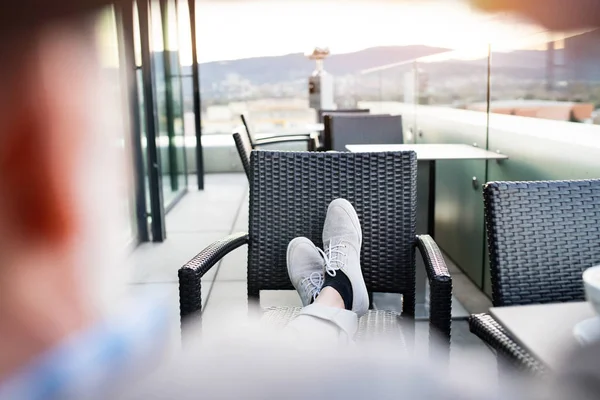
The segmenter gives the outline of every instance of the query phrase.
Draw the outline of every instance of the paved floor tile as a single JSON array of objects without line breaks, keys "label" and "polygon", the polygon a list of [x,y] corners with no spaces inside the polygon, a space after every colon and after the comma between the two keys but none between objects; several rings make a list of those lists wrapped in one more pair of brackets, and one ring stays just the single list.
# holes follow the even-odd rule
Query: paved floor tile
[{"label": "paved floor tile", "polygon": [[487,312],[492,305],[491,300],[473,284],[473,283],[465,274],[452,275],[453,281],[453,290],[454,294],[462,304],[471,314],[476,313],[482,313]]},{"label": "paved floor tile", "polygon": [[230,231],[235,221],[240,205],[240,200],[234,201],[209,201],[199,198],[193,193],[188,193],[166,217],[166,227],[168,233],[187,232],[218,231]]},{"label": "paved floor tile", "polygon": [[219,268],[219,272],[215,278],[218,281],[247,281],[247,258],[248,246],[242,246],[224,257]]},{"label": "paved floor tile", "polygon": [[[202,192],[192,190],[167,217],[168,240],[161,244],[144,243],[134,251],[130,258],[134,265],[134,282],[148,283],[132,285],[132,292],[142,292],[153,287],[165,293],[173,317],[170,323],[172,329],[179,330],[179,303],[177,279],[177,270],[186,262],[209,244],[235,231],[248,231],[248,184],[245,174],[211,174],[206,176],[206,190]],[[217,337],[246,321],[248,313],[247,288],[247,246],[243,246],[228,255],[203,279],[202,294],[204,307],[202,317],[202,335]],[[451,364],[461,369],[465,360],[477,359],[487,368],[495,371],[495,358],[484,343],[470,333],[466,321],[453,321]],[[487,311],[491,303],[448,258],[447,264],[453,277],[455,295],[470,313]],[[261,293],[261,306],[300,306],[300,299],[295,291],[266,291]],[[415,342],[417,354],[427,354],[429,347],[429,322],[419,320],[415,323],[416,335]],[[386,308],[399,307],[400,301],[398,295],[383,295],[376,304]]]},{"label": "paved floor tile", "polygon": [[234,232],[248,232],[249,204],[249,194],[247,193],[243,201],[238,213],[237,218],[234,224],[233,229]]},{"label": "paved floor tile", "polygon": [[[169,234],[166,241],[162,243],[145,243],[141,245],[134,251],[129,260],[133,265],[133,272],[132,283],[157,282],[178,282],[177,273],[178,269],[191,259],[211,243],[228,235],[228,231],[220,232],[186,233],[173,233]],[[213,270],[204,278],[211,281],[216,271],[216,265]]]},{"label": "paved floor tile", "polygon": [[444,258],[449,271],[451,275],[452,276],[460,274],[463,274],[462,270],[460,270],[452,260],[445,254],[444,253]]}]

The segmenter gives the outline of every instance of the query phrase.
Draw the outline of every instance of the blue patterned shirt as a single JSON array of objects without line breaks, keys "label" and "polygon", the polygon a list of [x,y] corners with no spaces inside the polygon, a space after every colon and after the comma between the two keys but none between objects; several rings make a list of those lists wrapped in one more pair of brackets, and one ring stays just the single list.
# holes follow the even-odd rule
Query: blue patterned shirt
[{"label": "blue patterned shirt", "polygon": [[106,392],[151,370],[162,359],[168,338],[168,314],[164,303],[154,299],[144,299],[113,318],[68,339],[58,346],[44,354],[22,370],[0,384],[0,400],[9,399],[29,400],[50,399],[69,399],[108,398]]}]

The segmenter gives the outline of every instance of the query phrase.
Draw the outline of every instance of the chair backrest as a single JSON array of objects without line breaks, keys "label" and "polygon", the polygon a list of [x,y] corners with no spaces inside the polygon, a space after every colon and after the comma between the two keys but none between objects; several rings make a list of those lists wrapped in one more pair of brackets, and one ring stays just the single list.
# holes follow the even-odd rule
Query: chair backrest
[{"label": "chair backrest", "polygon": [[398,115],[385,115],[367,114],[363,115],[351,114],[344,115],[340,114],[325,114],[325,135],[324,144],[327,150],[342,151],[346,151],[346,145],[353,144],[403,144],[402,116]]},{"label": "chair backrest", "polygon": [[249,245],[248,268],[248,295],[256,298],[261,290],[280,290],[293,289],[288,276],[286,265],[286,252],[288,244],[295,237],[306,236],[322,249],[322,229],[329,203],[336,198],[345,198],[353,204],[359,216],[362,227],[363,239],[361,262],[364,277],[369,291],[399,293],[404,295],[405,312],[414,311],[415,273],[414,250],[416,218],[416,152],[372,153],[278,152],[261,150],[253,152],[251,158],[252,177],[250,183]]},{"label": "chair backrest", "polygon": [[241,128],[236,130],[233,134],[233,138],[245,172],[249,180],[251,175],[250,159],[250,155],[252,151],[252,145],[248,136],[248,135],[242,132],[245,129]]},{"label": "chair backrest", "polygon": [[587,268],[600,263],[600,180],[577,181],[499,182],[488,183],[484,189],[485,216],[490,257],[493,299],[494,306],[501,306],[584,300],[582,272]]},{"label": "chair backrest", "polygon": [[324,117],[327,113],[327,115],[332,114],[368,114],[370,113],[370,109],[362,109],[356,108],[358,109],[337,109],[333,110],[333,109],[329,110],[325,109],[318,110],[318,119],[319,123],[324,123]]},{"label": "chair backrest", "polygon": [[250,131],[249,125],[246,118],[244,114],[240,114],[240,117],[243,125],[245,129],[244,130],[248,140],[252,149],[255,147],[255,144]]}]

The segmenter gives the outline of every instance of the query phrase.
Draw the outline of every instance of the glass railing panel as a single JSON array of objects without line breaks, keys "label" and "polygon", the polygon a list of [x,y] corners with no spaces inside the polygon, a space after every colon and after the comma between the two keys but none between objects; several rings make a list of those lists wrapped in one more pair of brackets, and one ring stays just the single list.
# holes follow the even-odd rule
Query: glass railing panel
[{"label": "glass railing panel", "polygon": [[[451,143],[486,148],[487,124],[486,104],[487,96],[488,62],[488,46],[482,46],[464,51],[453,51],[419,59],[417,63],[415,72],[417,108],[417,128],[416,143]],[[436,240],[440,246],[464,271],[476,284],[481,285],[483,278],[482,266],[484,255],[484,218],[480,184],[485,181],[486,162],[479,160],[449,160],[437,162],[436,187],[436,211],[435,226]]]}]

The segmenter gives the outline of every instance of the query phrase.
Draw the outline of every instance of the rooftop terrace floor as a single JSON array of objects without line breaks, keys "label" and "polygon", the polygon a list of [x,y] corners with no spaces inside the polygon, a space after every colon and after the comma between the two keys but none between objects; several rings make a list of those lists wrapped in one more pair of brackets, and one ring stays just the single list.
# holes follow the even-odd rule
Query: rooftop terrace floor
[{"label": "rooftop terrace floor", "polygon": [[[161,294],[167,299],[170,313],[169,327],[173,333],[173,349],[180,347],[180,328],[177,272],[180,267],[212,242],[233,232],[248,231],[248,186],[245,174],[208,174],[206,178],[205,191],[192,189],[166,217],[167,239],[164,243],[144,243],[135,249],[129,259],[132,270],[130,286],[134,295],[141,294],[150,289]],[[246,273],[247,247],[243,246],[227,256],[204,277],[202,284],[203,311],[202,316],[202,335],[217,335],[222,333],[223,321],[229,319],[224,316],[244,316],[247,312]],[[490,369],[496,369],[495,356],[481,340],[469,332],[468,323],[465,319],[452,321],[451,363],[473,359],[475,355]],[[491,306],[490,302],[451,261],[446,259],[453,278],[455,295],[470,313],[485,312]],[[262,306],[283,305],[300,306],[300,300],[294,291],[278,291],[261,294]],[[416,351],[428,351],[428,321],[417,321]],[[375,307],[390,309],[396,303],[385,296],[375,297]],[[195,182],[194,177],[190,177],[189,182]]]}]

